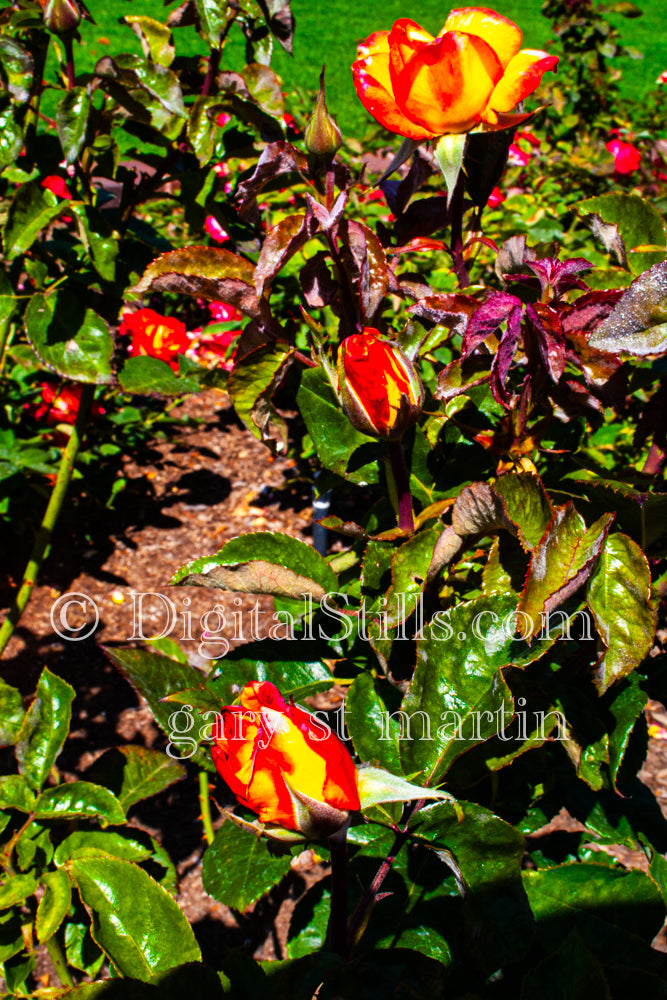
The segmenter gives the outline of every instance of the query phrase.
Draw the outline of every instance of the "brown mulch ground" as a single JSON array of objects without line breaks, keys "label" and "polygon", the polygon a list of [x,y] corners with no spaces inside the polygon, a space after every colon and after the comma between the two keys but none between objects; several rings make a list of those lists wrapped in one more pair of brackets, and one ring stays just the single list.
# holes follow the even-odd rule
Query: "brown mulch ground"
[{"label": "brown mulch ground", "polygon": [[[182,640],[182,618],[172,633],[196,665],[206,669],[217,649],[200,645],[201,617],[216,604],[225,604],[231,638],[234,611],[245,624],[256,599],[195,588],[168,588],[172,574],[191,559],[217,551],[230,537],[252,530],[281,530],[309,541],[311,520],[310,491],[291,459],[268,459],[266,448],[241,427],[221,394],[212,391],[187,400],[180,412],[201,422],[196,428],[185,428],[140,456],[126,456],[118,468],[128,483],[111,510],[79,504],[64,512],[54,547],[27,610],[3,657],[2,677],[29,696],[44,664],[76,687],[71,736],[58,763],[66,775],[79,775],[107,747],[128,742],[163,748],[165,740],[154,724],[150,712],[106,658],[99,645],[130,645],[140,594],[161,594],[173,601],[180,616],[186,609],[191,615],[193,639]],[[177,865],[180,879],[178,900],[195,929],[205,960],[216,966],[226,945],[252,951],[259,958],[283,958],[286,933],[295,899],[325,871],[307,851],[294,860],[291,876],[245,915],[235,914],[205,894],[201,880],[202,836],[194,768],[185,780],[134,808],[132,821],[158,836]],[[65,641],[53,631],[50,610],[61,595],[76,592],[94,601],[101,619],[94,635],[80,642]],[[667,816],[667,740],[652,739],[641,778],[655,793]],[[156,596],[144,598],[143,619],[145,635],[164,626],[164,603]],[[26,557],[25,546],[13,548],[8,539],[8,566],[15,579],[19,579]],[[645,867],[644,855],[619,852],[617,857],[629,867]],[[652,720],[667,728],[667,715],[660,704],[651,703]],[[5,610],[11,599],[11,586],[2,581],[0,604]],[[574,829],[568,815],[556,818],[554,829]],[[12,765],[6,750],[0,758],[0,771]],[[40,975],[49,975],[48,959],[37,969]],[[269,610],[271,601],[261,598],[259,608]]]}]

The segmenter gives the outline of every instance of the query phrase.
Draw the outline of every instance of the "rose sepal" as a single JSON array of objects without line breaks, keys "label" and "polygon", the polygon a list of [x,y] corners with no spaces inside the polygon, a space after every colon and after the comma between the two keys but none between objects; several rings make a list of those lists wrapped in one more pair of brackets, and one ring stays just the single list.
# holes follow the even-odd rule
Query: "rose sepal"
[{"label": "rose sepal", "polygon": [[293,831],[277,825],[268,823],[263,823],[258,820],[250,821],[229,810],[221,810],[228,819],[241,828],[253,833],[258,836],[265,835],[270,838],[285,843],[305,843],[307,839],[305,835],[299,831]]},{"label": "rose sepal", "polygon": [[362,810],[381,803],[420,800],[421,799],[435,799],[450,802],[455,811],[459,821],[463,820],[463,812],[455,798],[449,793],[440,789],[433,789],[417,785],[384,769],[368,765],[362,765],[357,768],[359,798]]}]

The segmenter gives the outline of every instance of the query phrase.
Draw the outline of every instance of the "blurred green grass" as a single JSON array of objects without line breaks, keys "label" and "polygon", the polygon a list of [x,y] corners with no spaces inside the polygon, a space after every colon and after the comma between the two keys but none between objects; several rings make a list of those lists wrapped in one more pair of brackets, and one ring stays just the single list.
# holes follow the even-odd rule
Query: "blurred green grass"
[{"label": "blurred green grass", "polygon": [[[440,29],[450,7],[437,0],[366,0],[361,4],[351,4],[349,0],[291,0],[297,25],[292,59],[277,45],[272,65],[282,78],[286,93],[296,87],[316,89],[321,66],[326,65],[328,104],[346,134],[360,137],[370,120],[357,100],[352,86],[350,66],[355,57],[356,45],[374,30],[388,29],[398,17],[410,17],[434,33]],[[638,100],[654,86],[657,75],[667,67],[667,54],[663,43],[665,0],[637,0],[643,16],[632,20],[615,15],[609,17],[621,32],[624,43],[644,53],[641,60],[626,58],[610,62],[623,70],[622,91],[625,96]],[[166,20],[167,9],[157,0],[86,0],[97,24],[82,24],[83,47],[80,70],[90,70],[100,57],[122,51],[140,52],[139,41],[129,27],[118,22],[123,15],[148,15],[162,21]],[[497,0],[499,12],[515,21],[524,31],[524,48],[543,48],[550,38],[550,24],[541,14],[541,0]],[[176,47],[179,55],[205,51],[193,28],[175,30]],[[244,45],[239,31],[234,31],[225,54],[225,64],[230,68],[241,68],[244,61]]]}]

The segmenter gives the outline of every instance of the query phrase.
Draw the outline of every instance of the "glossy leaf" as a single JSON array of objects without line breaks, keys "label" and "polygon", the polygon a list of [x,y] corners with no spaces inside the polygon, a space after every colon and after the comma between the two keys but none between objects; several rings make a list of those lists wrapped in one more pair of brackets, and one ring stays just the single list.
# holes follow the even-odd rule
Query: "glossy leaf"
[{"label": "glossy leaf", "polygon": [[137,745],[128,745],[111,749],[95,762],[95,780],[109,788],[115,795],[125,812],[136,803],[161,792],[183,778],[186,772],[182,764],[162,752]]},{"label": "glossy leaf", "polygon": [[290,868],[291,854],[283,848],[277,848],[267,840],[245,830],[228,820],[219,829],[212,844],[204,855],[202,872],[204,889],[219,902],[238,910],[242,911],[266,893],[283,878]]},{"label": "glossy leaf", "polygon": [[113,235],[112,227],[103,214],[88,204],[82,203],[77,203],[72,206],[74,213],[79,221],[81,238],[100,277],[107,281],[114,281],[116,273],[116,264],[119,253],[119,242]]},{"label": "glossy leaf", "polygon": [[27,712],[18,735],[16,750],[19,771],[34,789],[39,789],[47,778],[68,734],[71,714],[71,703],[75,695],[72,687],[45,667],[39,678],[35,698]]},{"label": "glossy leaf", "polygon": [[129,25],[140,40],[143,52],[153,62],[165,67],[169,67],[175,58],[175,49],[173,43],[171,30],[165,25],[151,17],[143,15],[126,15],[121,19]]},{"label": "glossy leaf", "polygon": [[522,987],[521,1000],[530,1000],[538,996],[543,1000],[558,1000],[565,995],[570,1000],[589,1000],[593,996],[602,1000],[612,1000],[612,994],[599,959],[584,945],[578,933],[575,929],[557,949],[541,961],[525,976]]},{"label": "glossy leaf", "polygon": [[182,376],[174,372],[168,363],[157,358],[145,356],[128,357],[118,377],[119,385],[123,391],[140,394],[156,394],[162,396],[177,396],[198,391],[201,387],[199,379],[191,375]]},{"label": "glossy leaf", "polygon": [[19,187],[10,205],[3,231],[4,252],[6,259],[10,261],[29,250],[41,231],[57,218],[67,206],[66,202],[55,203],[55,196],[41,187],[38,181],[29,181]]},{"label": "glossy leaf", "polygon": [[6,746],[14,744],[25,715],[22,696],[20,692],[0,679],[0,746]]},{"label": "glossy leaf", "polygon": [[440,612],[424,630],[423,637],[417,644],[417,665],[409,688],[401,705],[403,730],[400,741],[400,755],[404,774],[420,773],[420,783],[438,785],[455,759],[474,745],[494,735],[508,724],[514,713],[512,695],[499,669],[512,661],[512,627],[507,627],[515,606],[515,597],[508,595],[493,597],[485,597],[456,606],[448,612]]},{"label": "glossy leaf", "polygon": [[464,912],[471,948],[478,963],[485,969],[495,969],[506,962],[514,960],[529,946],[532,934],[532,919],[521,883],[521,864],[525,849],[524,838],[516,829],[484,807],[473,802],[458,802],[455,806],[448,803],[438,803],[422,808],[410,823],[410,829],[414,836],[427,842],[436,850],[443,852],[442,858],[456,873],[464,899]]},{"label": "glossy leaf", "polygon": [[298,702],[318,692],[330,689],[334,682],[330,669],[322,662],[331,652],[331,648],[318,641],[305,643],[297,638],[293,642],[285,639],[248,643],[233,650],[225,657],[222,668],[209,678],[206,683],[207,692],[213,692],[216,707],[233,703],[243,686],[253,680],[268,681],[276,685],[286,699],[292,697]]},{"label": "glossy leaf", "polygon": [[210,162],[214,154],[219,128],[215,120],[215,116],[210,114],[211,109],[215,108],[219,103],[215,98],[199,96],[194,102],[190,110],[190,116],[188,124],[188,139],[201,165],[205,165]]},{"label": "glossy leaf", "polygon": [[91,309],[84,309],[81,303],[73,296],[61,291],[46,296],[38,293],[33,295],[26,311],[25,319],[27,336],[36,353],[50,367],[63,376],[85,383],[108,384],[112,379],[111,365],[114,349],[114,342],[106,322]]},{"label": "glossy leaf", "polygon": [[69,819],[80,817],[97,818],[102,826],[121,824],[126,822],[124,810],[114,795],[106,788],[84,781],[61,784],[43,791],[37,800],[33,811],[37,819]]},{"label": "glossy leaf", "polygon": [[70,907],[71,901],[71,881],[63,870],[43,873],[41,880],[46,890],[39,903],[36,916],[36,929],[38,941],[42,944],[51,938],[61,925]]},{"label": "glossy leaf", "polygon": [[143,870],[130,862],[114,859],[93,858],[74,860],[67,864],[68,873],[77,887],[83,903],[91,914],[93,938],[106,954],[118,974],[146,981],[154,974],[189,961],[201,961],[201,954],[188,921],[172,897]]},{"label": "glossy leaf", "polygon": [[142,844],[126,835],[115,831],[80,830],[69,834],[57,847],[54,854],[54,863],[59,869],[70,860],[83,857],[94,856],[114,857],[123,860],[138,862],[150,857],[151,851]]},{"label": "glossy leaf", "polygon": [[0,777],[0,809],[15,809],[22,812],[30,813],[34,807],[35,801],[35,796],[26,778],[22,775],[6,775]]},{"label": "glossy leaf", "polygon": [[553,509],[539,477],[524,473],[501,475],[494,484],[494,491],[502,497],[507,515],[518,529],[518,537],[525,549],[530,550],[535,548],[542,538],[553,516]]},{"label": "glossy leaf", "polygon": [[517,611],[525,617],[520,620],[526,625],[522,632],[526,639],[540,631],[543,621],[543,614],[547,614],[561,604],[583,584],[591,573],[594,561],[599,555],[613,520],[614,514],[605,514],[587,530],[583,519],[576,511],[572,503],[556,509],[545,535],[533,551],[527,577]]},{"label": "glossy leaf", "polygon": [[235,307],[255,319],[261,318],[262,312],[254,287],[254,266],[244,258],[227,250],[213,247],[192,246],[166,253],[156,259],[147,269],[134,291],[141,294],[150,291],[168,291],[197,296],[216,301],[223,301]]},{"label": "glossy leaf", "polygon": [[374,459],[377,453],[377,442],[354,429],[336,401],[332,390],[319,369],[309,369],[302,373],[300,384],[296,397],[299,408],[315,446],[319,459],[323,466],[353,482],[364,484],[377,481],[377,469]]},{"label": "glossy leaf", "polygon": [[23,46],[14,38],[3,36],[0,40],[0,60],[3,71],[3,83],[6,79],[6,87],[14,101],[19,104],[25,104],[30,98],[30,87],[34,66],[34,60],[28,49]]},{"label": "glossy leaf", "polygon": [[2,886],[0,886],[0,910],[7,909],[21,903],[30,897],[36,890],[38,886],[38,882],[33,873],[26,873],[24,874],[10,875],[4,879]]},{"label": "glossy leaf", "polygon": [[605,223],[617,227],[625,253],[624,263],[636,274],[640,274],[665,257],[665,252],[636,252],[635,247],[651,245],[667,248],[667,231],[664,220],[657,208],[645,199],[635,194],[611,193],[587,199],[577,205],[577,209],[581,215],[595,214]]},{"label": "glossy leaf", "polygon": [[195,0],[199,33],[207,44],[213,49],[217,49],[219,45],[220,35],[225,27],[230,16],[230,8],[227,0]]},{"label": "glossy leaf", "polygon": [[637,357],[665,353],[667,349],[667,261],[655,264],[632,282],[611,313],[596,329],[590,337],[589,346],[600,351],[627,354]]},{"label": "glossy leaf", "polygon": [[604,692],[609,686],[635,669],[650,652],[654,640],[656,617],[650,600],[651,588],[651,577],[649,565],[641,549],[626,535],[616,533],[607,539],[587,588],[587,601],[606,650],[595,672],[595,684],[600,693]]},{"label": "glossy leaf", "polygon": [[84,144],[90,106],[90,97],[85,87],[74,87],[63,95],[56,110],[56,124],[58,136],[67,164],[74,164]]},{"label": "glossy leaf", "polygon": [[337,578],[324,559],[309,545],[291,536],[272,532],[256,532],[234,538],[215,554],[192,562],[177,572],[172,580],[172,584],[203,586],[246,593],[266,593],[285,597],[300,598],[310,593],[314,601],[337,589]]},{"label": "glossy leaf", "polygon": [[270,287],[272,280],[290,258],[300,250],[314,236],[317,229],[316,220],[310,215],[288,215],[273,226],[264,239],[254,276],[254,279],[258,297],[262,297]]},{"label": "glossy leaf", "polygon": [[399,739],[400,725],[389,709],[382,695],[391,699],[393,710],[397,708],[394,688],[387,683],[375,678],[368,672],[362,672],[354,681],[348,692],[345,702],[345,716],[349,732],[353,742],[355,751],[361,761],[382,766],[395,773],[401,771],[399,756]]},{"label": "glossy leaf", "polygon": [[286,342],[274,342],[246,354],[234,366],[228,384],[230,399],[238,415],[254,436],[268,444],[273,443],[283,452],[287,446],[287,430],[285,422],[272,405],[271,398],[286,369],[286,363],[291,355],[291,349]]},{"label": "glossy leaf", "polygon": [[[21,128],[16,120],[11,103],[7,102],[3,107],[0,103],[0,169],[12,165],[16,160],[23,146],[24,138]],[[18,230],[14,229],[13,233],[14,237],[18,236]]]}]

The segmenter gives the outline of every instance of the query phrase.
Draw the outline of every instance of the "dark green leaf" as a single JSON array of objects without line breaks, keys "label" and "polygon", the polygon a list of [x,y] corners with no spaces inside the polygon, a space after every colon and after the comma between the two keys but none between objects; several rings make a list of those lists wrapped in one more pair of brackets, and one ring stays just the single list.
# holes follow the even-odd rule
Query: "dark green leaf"
[{"label": "dark green leaf", "polygon": [[337,578],[325,560],[309,545],[289,535],[270,532],[257,532],[233,538],[214,555],[196,560],[179,570],[172,579],[171,584],[204,586],[246,593],[265,593],[298,599],[310,593],[314,601],[337,589]]},{"label": "dark green leaf", "polygon": [[106,321],[91,309],[85,309],[76,297],[64,291],[57,291],[49,295],[33,294],[27,309],[25,319],[27,336],[36,353],[50,367],[65,377],[86,383],[109,384],[113,378],[111,365],[114,349],[114,343]]},{"label": "dark green leaf", "polygon": [[419,531],[397,549],[392,562],[392,584],[387,594],[386,617],[387,625],[392,628],[404,622],[413,612],[417,606],[425,588],[435,547],[442,532],[442,525],[437,523]]},{"label": "dark green leaf", "polygon": [[2,77],[6,79],[7,89],[16,103],[23,104],[29,100],[34,64],[34,60],[29,51],[12,38],[4,36],[0,40],[0,60],[4,72]]},{"label": "dark green leaf", "polygon": [[259,62],[254,62],[244,68],[242,74],[251,96],[264,111],[273,117],[281,117],[285,109],[282,83],[279,77],[270,67]]},{"label": "dark green leaf", "polygon": [[219,130],[214,115],[209,114],[209,110],[219,105],[219,101],[214,98],[199,96],[194,102],[190,110],[190,115],[187,132],[189,141],[202,167],[209,163],[213,157]]},{"label": "dark green leaf", "polygon": [[39,903],[36,916],[36,929],[38,941],[42,944],[48,940],[56,933],[70,908],[71,898],[71,883],[66,873],[61,870],[43,873],[41,881],[46,890]]},{"label": "dark green leaf", "polygon": [[[20,185],[10,205],[4,228],[3,237],[5,256],[10,261],[30,249],[40,232],[68,207],[66,200],[55,204],[55,196],[48,192],[36,180]],[[8,123],[0,121],[0,126],[7,127]],[[8,142],[7,134],[3,141]]]},{"label": "dark green leaf", "polygon": [[27,813],[31,812],[35,803],[35,797],[25,777],[21,775],[9,775],[0,777],[0,809],[6,809],[10,808]]},{"label": "dark green leaf", "polygon": [[157,358],[146,356],[129,357],[119,373],[119,384],[123,391],[143,395],[155,394],[165,396],[176,396],[198,391],[201,387],[199,379],[191,376],[182,376],[174,372],[168,363]]},{"label": "dark green leaf", "polygon": [[641,549],[626,535],[616,533],[607,539],[588,585],[587,601],[606,649],[604,656],[596,668],[595,681],[598,690],[601,694],[615,681],[633,671],[642,661],[652,648],[655,631],[655,612],[650,603],[651,579],[649,565]]},{"label": "dark green leaf", "polygon": [[271,398],[285,370],[285,366],[292,353],[288,344],[284,342],[273,342],[246,354],[235,364],[229,379],[228,390],[231,402],[240,418],[255,437],[267,444],[277,439],[277,449],[284,452],[287,447],[287,428],[285,422],[272,405]]},{"label": "dark green leaf", "polygon": [[512,594],[478,598],[457,606],[447,612],[439,612],[425,629],[417,645],[417,664],[409,689],[402,702],[400,753],[404,774],[420,774],[420,783],[435,785],[441,782],[452,762],[472,746],[489,738],[506,727],[514,714],[512,695],[499,670],[513,660],[513,625],[508,625],[512,620],[516,599]]},{"label": "dark green leaf", "polygon": [[533,551],[527,577],[518,608],[526,627],[521,631],[525,638],[529,638],[540,631],[543,623],[543,615],[552,611],[578,590],[590,575],[594,562],[602,548],[613,520],[614,514],[605,514],[587,530],[583,519],[571,503],[557,509],[545,535]]},{"label": "dark green leaf", "polygon": [[345,701],[345,715],[347,726],[357,754],[362,762],[379,765],[394,773],[401,773],[399,754],[399,741],[400,725],[398,720],[389,709],[382,695],[390,697],[396,691],[387,683],[375,678],[368,672],[363,672],[355,680],[350,688]]},{"label": "dark green leaf", "polygon": [[378,445],[373,439],[355,430],[337,402],[330,386],[319,369],[308,369],[302,373],[300,385],[296,397],[298,406],[314,444],[319,459],[324,467],[360,485],[377,481],[377,460]]},{"label": "dark green leaf", "polygon": [[533,1000],[538,997],[542,1000],[560,1000],[565,996],[570,1000],[589,1000],[593,997],[600,1000],[611,1000],[612,996],[600,962],[584,945],[576,929],[567,938],[564,943],[526,975],[523,982],[521,996],[522,1000]]},{"label": "dark green leaf", "polygon": [[494,484],[494,489],[503,499],[507,515],[517,528],[522,545],[529,550],[536,547],[545,533],[553,515],[551,504],[539,478],[527,473],[501,475]]},{"label": "dark green leaf", "polygon": [[66,956],[68,964],[74,968],[86,973],[91,978],[95,978],[99,972],[105,960],[105,955],[97,946],[91,936],[89,923],[79,923],[70,918],[66,923],[64,936],[66,949]]},{"label": "dark green leaf", "polygon": [[75,214],[79,221],[82,240],[99,275],[106,281],[115,281],[116,263],[119,253],[119,242],[112,234],[112,229],[110,224],[102,214],[90,205],[83,203],[75,203],[72,207]]},{"label": "dark green leaf", "polygon": [[71,703],[75,695],[72,687],[45,667],[42,672],[37,686],[35,698],[27,712],[18,735],[16,747],[16,755],[20,772],[34,789],[39,789],[47,778],[68,734],[71,714]]},{"label": "dark green leaf", "polygon": [[290,869],[291,854],[282,847],[274,848],[267,839],[261,839],[228,819],[217,832],[214,841],[204,854],[202,872],[204,889],[219,902],[238,910],[243,911],[280,881]]},{"label": "dark green leaf", "polygon": [[56,123],[58,135],[65,158],[67,164],[74,164],[82,148],[84,143],[90,105],[90,98],[85,87],[72,87],[60,100],[56,113]]},{"label": "dark green leaf", "polygon": [[[126,88],[138,87],[157,101],[168,112],[178,118],[187,118],[178,77],[169,69],[141,57],[124,53],[111,58],[105,56],[95,65],[95,74],[101,78],[116,81]],[[153,125],[158,123],[153,114]]]},{"label": "dark green leaf", "polygon": [[20,692],[0,679],[0,746],[13,745],[16,741],[20,727],[26,714],[23,708],[23,699]]},{"label": "dark green leaf", "polygon": [[331,649],[318,641],[311,643],[295,638],[293,642],[286,639],[250,643],[237,647],[226,656],[219,671],[205,683],[208,691],[213,692],[217,700],[217,707],[233,703],[242,687],[253,680],[268,681],[274,684],[288,700],[292,696],[297,702],[318,692],[330,689],[334,682],[330,669],[321,661],[331,654]]},{"label": "dark green leaf", "polygon": [[[0,169],[14,163],[19,155],[23,146],[24,139],[22,130],[16,121],[12,105],[8,102],[4,107],[0,107]],[[18,237],[18,231],[14,226],[9,232]],[[17,210],[20,215],[22,210],[18,206]]]},{"label": "dark green leaf", "polygon": [[663,248],[667,247],[667,234],[664,221],[658,209],[647,200],[635,194],[613,193],[584,200],[577,205],[577,209],[581,215],[596,214],[604,223],[616,227],[621,238],[625,257],[622,261],[636,274],[640,274],[665,257],[665,251],[634,252],[635,247],[652,245]]},{"label": "dark green leaf", "polygon": [[162,752],[135,745],[129,745],[108,750],[93,766],[95,780],[111,789],[126,812],[132,805],[162,791],[185,776],[185,769],[180,763]]},{"label": "dark green leaf", "polygon": [[91,914],[93,938],[106,954],[117,972],[121,975],[148,981],[152,975],[185,962],[201,960],[201,954],[188,921],[171,896],[144,871],[132,863],[116,859],[77,859],[68,863],[67,871],[79,890],[82,901]]},{"label": "dark green leaf", "polygon": [[231,15],[231,10],[228,0],[195,0],[198,24],[198,30],[203,39],[213,50],[219,48],[220,35],[227,23]]},{"label": "dark green leaf", "polygon": [[138,862],[150,857],[151,851],[142,844],[119,832],[113,831],[81,830],[70,834],[56,848],[54,856],[54,863],[59,868],[72,859],[83,857],[104,855],[125,860]]},{"label": "dark green leaf", "polygon": [[42,792],[36,802],[34,811],[37,818],[48,819],[68,819],[76,817],[97,818],[102,826],[122,824],[126,822],[124,810],[114,795],[107,789],[86,781],[78,781],[49,788]]},{"label": "dark green leaf", "polygon": [[494,970],[509,960],[513,959],[529,946],[532,933],[532,919],[521,884],[521,864],[525,848],[524,838],[515,828],[476,803],[458,802],[459,812],[449,803],[438,803],[421,809],[410,824],[411,831],[441,852],[445,863],[453,864],[463,892],[466,932],[478,963],[488,970]]}]

